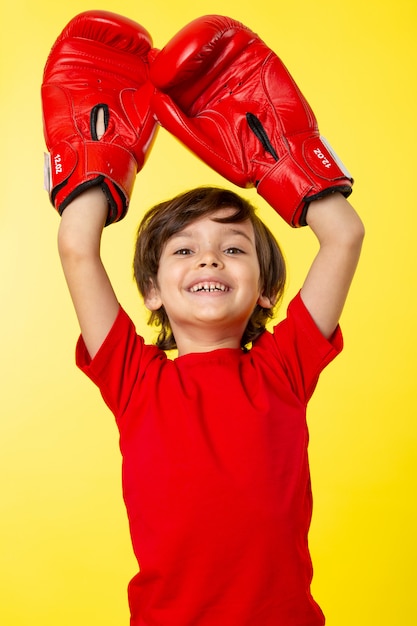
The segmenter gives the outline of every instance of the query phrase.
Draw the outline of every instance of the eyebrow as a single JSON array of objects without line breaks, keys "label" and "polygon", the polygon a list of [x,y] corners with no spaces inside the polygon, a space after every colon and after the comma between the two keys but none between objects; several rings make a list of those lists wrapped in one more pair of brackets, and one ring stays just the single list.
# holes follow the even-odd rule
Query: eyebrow
[{"label": "eyebrow", "polygon": [[[240,229],[229,227],[231,228],[225,228],[225,230],[228,234],[232,234],[239,235],[243,237],[249,241],[251,243],[253,243],[251,237],[241,230]],[[171,235],[170,239],[173,238],[185,237],[189,238],[193,237],[193,233],[184,229],[176,232]]]},{"label": "eyebrow", "polygon": [[243,231],[239,229],[233,228],[228,228],[227,230],[233,234],[240,235],[247,239],[250,243],[253,243],[252,239]]}]

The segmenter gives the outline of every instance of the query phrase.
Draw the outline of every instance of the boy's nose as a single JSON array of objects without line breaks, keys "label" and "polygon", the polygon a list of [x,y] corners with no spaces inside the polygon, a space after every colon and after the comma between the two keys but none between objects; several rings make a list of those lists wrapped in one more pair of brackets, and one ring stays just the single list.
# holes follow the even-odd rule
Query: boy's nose
[{"label": "boy's nose", "polygon": [[199,263],[200,267],[204,267],[208,265],[209,265],[216,268],[219,267],[220,263],[216,261],[213,260],[213,261],[209,263],[203,261]]},{"label": "boy's nose", "polygon": [[211,266],[217,268],[222,267],[223,264],[220,258],[215,251],[211,250],[205,250],[201,255],[199,261],[199,266],[202,267]]}]

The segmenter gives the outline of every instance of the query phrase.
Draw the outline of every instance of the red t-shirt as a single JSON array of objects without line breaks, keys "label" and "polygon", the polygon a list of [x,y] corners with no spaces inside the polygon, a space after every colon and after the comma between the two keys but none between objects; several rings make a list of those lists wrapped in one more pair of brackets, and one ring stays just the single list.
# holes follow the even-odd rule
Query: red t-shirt
[{"label": "red t-shirt", "polygon": [[123,460],[123,492],[129,519],[133,548],[141,570],[128,585],[132,626],[322,626],[325,618],[310,594],[312,571],[307,539],[311,516],[312,502],[307,452],[308,436],[305,407],[316,385],[320,372],[343,347],[339,327],[329,342],[321,335],[298,294],[288,308],[287,318],[276,326],[273,333],[265,332],[246,354],[239,349],[221,349],[206,353],[193,353],[171,360],[155,346],[146,345],[122,308],[98,354],[91,361],[81,337],[77,346],[77,364],[100,388],[103,398],[116,417]]}]

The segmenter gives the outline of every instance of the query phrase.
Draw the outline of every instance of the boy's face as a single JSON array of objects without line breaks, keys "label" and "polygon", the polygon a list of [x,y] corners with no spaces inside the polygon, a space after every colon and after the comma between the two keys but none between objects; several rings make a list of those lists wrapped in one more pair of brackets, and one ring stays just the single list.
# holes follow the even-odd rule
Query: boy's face
[{"label": "boy's face", "polygon": [[[256,250],[253,226],[249,220],[241,223],[219,223],[212,218],[223,218],[233,214],[234,209],[221,209],[210,215],[197,219],[169,239],[162,250],[157,277],[158,285],[153,288],[145,299],[146,306],[151,310],[157,310],[163,305],[167,314],[181,355],[182,336],[201,344],[201,350],[219,347],[239,347],[241,338],[251,315],[257,303],[266,308],[271,306],[270,300],[261,294],[259,264]],[[197,344],[191,349],[199,351]]]}]

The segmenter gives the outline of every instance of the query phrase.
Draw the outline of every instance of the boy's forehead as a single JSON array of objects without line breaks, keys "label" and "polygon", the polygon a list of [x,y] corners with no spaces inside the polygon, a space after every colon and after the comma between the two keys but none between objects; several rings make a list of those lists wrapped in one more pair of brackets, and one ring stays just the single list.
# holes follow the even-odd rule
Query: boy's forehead
[{"label": "boy's forehead", "polygon": [[249,218],[238,222],[231,219],[227,222],[227,218],[233,218],[236,212],[236,209],[232,207],[220,208],[207,214],[192,219],[185,225],[173,234],[172,237],[183,235],[190,235],[201,228],[203,229],[207,224],[211,224],[215,227],[218,227],[218,230],[227,233],[233,232],[236,234],[244,234],[253,233],[253,226]]}]

